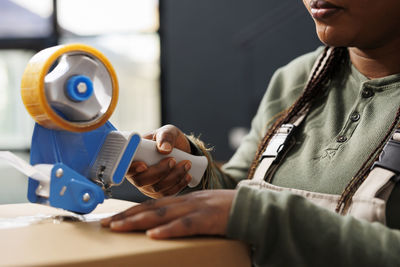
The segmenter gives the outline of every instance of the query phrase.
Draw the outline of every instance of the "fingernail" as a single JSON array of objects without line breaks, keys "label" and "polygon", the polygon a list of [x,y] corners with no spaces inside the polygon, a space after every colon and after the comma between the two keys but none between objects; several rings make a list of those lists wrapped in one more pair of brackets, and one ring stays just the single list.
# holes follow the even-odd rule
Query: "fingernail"
[{"label": "fingernail", "polygon": [[111,228],[113,229],[122,227],[124,225],[124,221],[122,220],[118,220],[120,221],[115,221],[111,222],[110,227]]},{"label": "fingernail", "polygon": [[110,224],[111,220],[110,216],[109,218],[104,218],[100,220],[101,225],[104,226],[108,226]]},{"label": "fingernail", "polygon": [[140,165],[134,170],[138,173],[144,172],[147,168],[147,167],[143,165]]},{"label": "fingernail", "polygon": [[189,162],[185,164],[184,167],[185,171],[188,172],[190,170],[191,166],[191,162]]},{"label": "fingernail", "polygon": [[168,163],[169,167],[172,168],[176,165],[176,161],[173,159],[171,159]]},{"label": "fingernail", "polygon": [[160,147],[162,149],[160,150],[167,151],[171,151],[172,149],[172,147],[170,143],[166,142],[165,142],[163,143],[162,143]]},{"label": "fingernail", "polygon": [[152,230],[147,230],[146,233],[147,236],[152,237],[157,236],[160,232],[160,230],[158,229],[150,229]]}]

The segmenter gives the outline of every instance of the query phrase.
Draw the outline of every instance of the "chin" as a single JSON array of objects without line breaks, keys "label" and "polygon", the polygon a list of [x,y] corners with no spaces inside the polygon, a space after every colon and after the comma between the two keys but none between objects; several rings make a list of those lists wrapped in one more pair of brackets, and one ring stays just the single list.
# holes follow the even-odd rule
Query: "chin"
[{"label": "chin", "polygon": [[321,42],[325,44],[326,45],[334,47],[347,47],[351,46],[351,42],[349,36],[346,35],[344,31],[337,30],[332,27],[328,26],[318,27],[317,25],[317,34]]}]

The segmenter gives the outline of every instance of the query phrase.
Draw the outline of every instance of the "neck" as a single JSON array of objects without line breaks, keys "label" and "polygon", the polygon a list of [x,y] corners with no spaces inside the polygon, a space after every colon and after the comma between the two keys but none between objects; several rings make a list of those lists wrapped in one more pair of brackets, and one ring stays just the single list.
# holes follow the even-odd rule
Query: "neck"
[{"label": "neck", "polygon": [[379,78],[387,76],[394,74],[400,73],[400,37],[395,41],[380,47],[375,48],[361,49],[363,48],[350,47],[349,50],[350,58],[352,63],[362,74],[370,79]]}]

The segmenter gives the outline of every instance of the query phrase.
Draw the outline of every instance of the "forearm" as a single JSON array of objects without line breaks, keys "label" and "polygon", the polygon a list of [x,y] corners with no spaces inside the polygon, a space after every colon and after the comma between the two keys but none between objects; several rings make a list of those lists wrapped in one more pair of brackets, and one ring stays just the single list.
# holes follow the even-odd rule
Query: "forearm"
[{"label": "forearm", "polygon": [[400,263],[400,231],[392,230],[378,223],[372,223],[355,219],[349,216],[343,217],[313,204],[302,197],[285,192],[280,193],[241,187],[235,199],[228,224],[228,237],[241,240],[250,244],[254,249],[254,263],[259,265],[284,266],[394,266]]}]

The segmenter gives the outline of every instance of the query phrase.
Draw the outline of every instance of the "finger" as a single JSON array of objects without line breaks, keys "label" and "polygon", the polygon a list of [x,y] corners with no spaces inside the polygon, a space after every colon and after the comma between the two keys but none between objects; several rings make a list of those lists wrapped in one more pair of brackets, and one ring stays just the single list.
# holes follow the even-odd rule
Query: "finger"
[{"label": "finger", "polygon": [[204,222],[208,221],[199,213],[190,213],[189,215],[181,217],[166,224],[157,227],[147,231],[146,233],[150,238],[159,239],[163,239],[175,237],[191,236],[199,234],[206,233],[213,234],[203,229],[208,226]]},{"label": "finger", "polygon": [[165,154],[169,154],[172,150],[175,145],[176,140],[177,136],[177,132],[175,128],[170,126],[171,125],[166,125],[161,128],[157,131],[156,136],[157,148],[160,153]]},{"label": "finger", "polygon": [[186,173],[190,170],[191,166],[191,162],[186,160],[187,161],[182,161],[177,164],[170,172],[165,178],[156,183],[152,185],[154,192],[162,192],[168,189],[177,184],[183,179],[185,178]]},{"label": "finger", "polygon": [[132,180],[135,186],[140,187],[151,185],[156,183],[167,176],[171,170],[175,167],[176,163],[175,159],[173,158],[166,158],[162,160],[157,164],[149,167],[148,167],[147,171],[142,173],[135,174],[132,178]]},{"label": "finger", "polygon": [[192,178],[189,174],[186,174],[184,178],[178,183],[162,193],[164,197],[165,196],[173,196],[177,194],[185,188],[186,188],[188,184]]},{"label": "finger", "polygon": [[155,189],[151,186],[138,188],[142,193],[150,197],[155,199],[159,199],[168,196],[174,196],[185,188],[191,180],[193,178],[189,175],[191,174],[186,174],[185,176],[180,179],[179,179],[177,183],[168,188],[166,188],[158,192],[154,192]]},{"label": "finger", "polygon": [[121,232],[139,230],[145,230],[153,228],[157,226],[165,224],[180,217],[184,216],[189,213],[193,211],[194,208],[192,202],[182,202],[184,203],[173,204],[175,205],[162,206],[156,209],[152,210],[145,211],[121,220],[111,222],[110,227],[111,230]]},{"label": "finger", "polygon": [[102,219],[101,221],[101,225],[107,227],[108,227],[112,221],[115,221],[122,220],[130,216],[140,213],[144,211],[157,209],[158,208],[162,206],[169,205],[169,204],[182,202],[184,201],[186,197],[182,196],[183,197],[168,197],[157,200],[153,199],[147,200],[124,211],[107,218]]},{"label": "finger", "polygon": [[148,185],[150,186],[137,187],[137,189],[141,191],[144,194],[154,199],[158,199],[163,197],[163,195],[158,192],[155,192],[155,191],[152,185]]},{"label": "finger", "polygon": [[146,139],[153,140],[155,141],[156,133],[156,131],[152,131],[150,132],[143,135],[142,134],[142,138]]},{"label": "finger", "polygon": [[148,167],[145,162],[139,161],[133,161],[130,166],[127,174],[133,176],[137,174],[141,173],[147,170],[148,168]]}]

